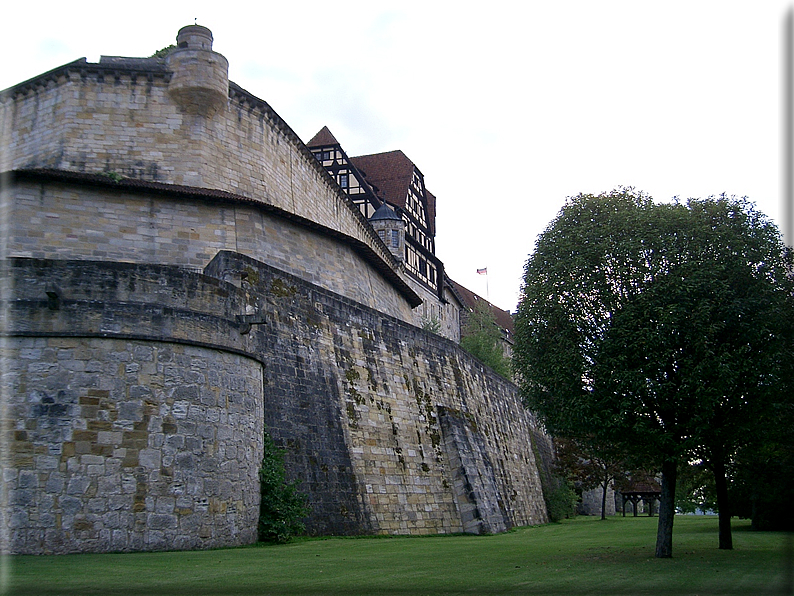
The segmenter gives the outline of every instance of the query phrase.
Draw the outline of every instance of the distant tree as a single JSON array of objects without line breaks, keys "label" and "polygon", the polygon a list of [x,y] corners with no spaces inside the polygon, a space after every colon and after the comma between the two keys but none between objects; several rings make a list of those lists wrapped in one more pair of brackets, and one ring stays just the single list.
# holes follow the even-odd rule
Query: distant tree
[{"label": "distant tree", "polygon": [[625,457],[613,444],[600,445],[594,440],[583,442],[568,438],[555,438],[556,467],[560,475],[571,481],[583,491],[587,491],[599,488],[601,492],[601,520],[606,519],[606,505],[607,493],[611,484],[617,478],[625,475],[630,471]]},{"label": "distant tree", "polygon": [[469,314],[462,330],[460,343],[461,347],[483,363],[505,378],[511,378],[511,367],[510,360],[505,357],[502,345],[501,333],[491,309],[487,303],[479,302]]},{"label": "distant tree", "polygon": [[626,452],[654,462],[663,475],[656,557],[671,557],[677,468],[695,457],[702,459],[714,474],[720,513],[720,548],[730,548],[730,511],[727,500],[725,467],[740,446],[751,437],[761,412],[777,401],[790,400],[793,308],[790,258],[775,227],[746,201],[726,197],[656,205],[648,196],[625,188],[605,194],[573,196],[539,239],[526,267],[522,299],[517,314],[514,360],[527,405],[540,414],[551,434],[618,445]]},{"label": "distant tree", "polygon": [[717,510],[715,485],[713,472],[705,467],[702,461],[694,461],[679,466],[675,498],[676,510],[682,513],[694,513],[698,511],[704,512]]},{"label": "distant tree", "polygon": [[173,50],[177,47],[173,44],[171,44],[155,52],[150,58],[163,58]]},{"label": "distant tree", "polygon": [[260,541],[287,542],[294,536],[305,531],[305,526],[301,520],[310,513],[311,509],[307,504],[306,497],[297,491],[297,483],[287,482],[284,464],[284,452],[276,446],[269,434],[265,432],[263,460],[259,475],[261,499],[258,532]]}]

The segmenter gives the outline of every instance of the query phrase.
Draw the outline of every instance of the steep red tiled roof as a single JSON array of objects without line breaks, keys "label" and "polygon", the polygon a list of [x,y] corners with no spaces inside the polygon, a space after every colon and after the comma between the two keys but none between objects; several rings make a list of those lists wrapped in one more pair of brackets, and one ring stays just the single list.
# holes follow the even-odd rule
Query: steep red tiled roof
[{"label": "steep red tiled roof", "polygon": [[[400,150],[390,152],[354,157],[349,159],[357,169],[364,174],[369,184],[377,188],[379,197],[400,208],[405,208],[406,201],[415,166],[413,162]],[[425,189],[427,200],[427,208],[428,226],[431,236],[435,236],[436,197]]]},{"label": "steep red tiled roof", "polygon": [[405,208],[406,200],[415,167],[412,161],[400,150],[390,151],[390,152],[354,157],[349,159],[357,169],[364,174],[369,184],[377,187],[379,196],[392,204],[401,208]]},{"label": "steep red tiled roof", "polygon": [[305,145],[308,147],[314,147],[334,145],[341,145],[336,139],[326,125]]},{"label": "steep red tiled roof", "polygon": [[490,308],[496,323],[500,328],[507,331],[510,338],[512,338],[514,331],[514,323],[511,314],[491,304],[486,300],[453,280],[449,279],[453,287],[464,301],[464,307],[473,311],[479,303],[486,303]]}]

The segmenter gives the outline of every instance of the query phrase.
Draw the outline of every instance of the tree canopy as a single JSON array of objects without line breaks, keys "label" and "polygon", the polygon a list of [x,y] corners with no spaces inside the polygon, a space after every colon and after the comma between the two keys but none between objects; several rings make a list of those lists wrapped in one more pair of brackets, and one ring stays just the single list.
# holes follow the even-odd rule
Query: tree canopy
[{"label": "tree canopy", "polygon": [[[671,556],[676,472],[680,463],[699,457],[714,472],[719,504],[729,517],[725,487],[725,466],[738,448],[752,437],[752,425],[763,418],[760,413],[788,397],[792,381],[792,261],[776,227],[747,201],[726,196],[661,205],[632,189],[618,189],[606,194],[573,196],[541,236],[526,266],[523,292],[516,319],[515,366],[527,405],[541,416],[551,434],[618,445],[644,467],[651,461],[662,474],[662,497],[656,555]],[[721,517],[720,547],[730,549],[730,528]]]}]

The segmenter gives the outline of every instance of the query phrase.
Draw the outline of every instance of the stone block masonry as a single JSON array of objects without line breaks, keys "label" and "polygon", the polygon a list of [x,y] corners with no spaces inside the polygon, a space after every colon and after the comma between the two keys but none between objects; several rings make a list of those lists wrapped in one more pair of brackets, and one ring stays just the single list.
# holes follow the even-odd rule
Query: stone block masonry
[{"label": "stone block masonry", "polygon": [[267,211],[263,205],[237,197],[191,196],[189,192],[176,193],[169,187],[162,189],[115,183],[108,179],[88,185],[83,179],[54,180],[52,175],[18,175],[7,187],[14,197],[8,216],[7,251],[15,256],[49,259],[79,259],[163,263],[201,270],[220,249],[238,251],[399,318],[412,321],[413,315],[407,301],[348,244]]},{"label": "stone block masonry", "polygon": [[[0,93],[0,130],[6,155],[3,170],[42,168],[94,174],[107,174],[130,179],[231,192],[302,217],[369,245],[385,262],[394,263],[394,257],[354,206],[333,182],[290,127],[264,102],[232,83],[228,87],[224,103],[210,114],[180,105],[171,94],[173,81],[182,96],[197,64],[189,60],[190,72],[173,72],[156,60],[136,60],[133,64],[110,60],[96,64],[77,61],[33,82]],[[212,61],[226,61],[214,52],[207,52]]]},{"label": "stone block masonry", "polygon": [[11,507],[6,522],[11,552],[28,553],[197,548],[248,543],[255,539],[261,438],[264,426],[287,452],[287,469],[309,496],[313,511],[306,523],[313,534],[417,534],[496,531],[513,526],[547,521],[530,435],[535,429],[512,384],[490,372],[451,342],[238,253],[222,251],[201,274],[170,266],[15,258],[9,265],[15,298],[6,311],[7,418],[11,457],[4,470]]},{"label": "stone block masonry", "polygon": [[56,553],[199,548],[249,543],[255,540],[259,501],[255,482],[262,451],[262,364],[239,355],[182,344],[79,337],[12,337],[3,352],[9,374],[17,383],[7,403],[12,460],[4,471],[10,514],[7,521],[12,550],[21,553]]}]

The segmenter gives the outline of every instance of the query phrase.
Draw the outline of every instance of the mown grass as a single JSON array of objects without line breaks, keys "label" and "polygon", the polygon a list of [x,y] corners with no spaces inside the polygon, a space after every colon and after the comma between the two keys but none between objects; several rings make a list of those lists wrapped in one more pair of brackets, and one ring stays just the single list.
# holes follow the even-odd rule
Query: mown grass
[{"label": "mown grass", "polygon": [[484,594],[657,595],[731,595],[790,594],[792,589],[791,535],[750,531],[748,522],[734,522],[734,551],[717,550],[717,519],[704,517],[677,517],[674,527],[674,559],[659,560],[653,557],[657,518],[616,517],[603,521],[588,517],[540,527],[522,528],[503,535],[411,538],[325,539],[302,539],[289,544],[208,551],[54,556],[15,556],[6,561],[8,595],[209,595],[400,594],[423,595]]}]

